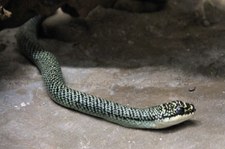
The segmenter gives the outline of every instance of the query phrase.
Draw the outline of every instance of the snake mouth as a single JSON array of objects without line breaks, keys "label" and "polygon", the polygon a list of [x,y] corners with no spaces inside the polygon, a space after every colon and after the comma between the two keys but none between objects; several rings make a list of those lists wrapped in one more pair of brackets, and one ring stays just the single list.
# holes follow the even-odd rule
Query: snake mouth
[{"label": "snake mouth", "polygon": [[195,113],[193,109],[193,112],[191,112],[187,114],[187,113],[183,115],[178,115],[171,117],[163,118],[165,119],[157,121],[153,122],[155,123],[155,125],[154,129],[162,129],[167,128],[172,126],[177,125],[190,119],[194,116]]},{"label": "snake mouth", "polygon": [[168,127],[176,125],[186,121],[187,120],[193,117],[194,113],[189,113],[191,114],[187,114],[183,116],[178,115],[178,116],[170,118],[167,122],[164,122],[168,124]]}]

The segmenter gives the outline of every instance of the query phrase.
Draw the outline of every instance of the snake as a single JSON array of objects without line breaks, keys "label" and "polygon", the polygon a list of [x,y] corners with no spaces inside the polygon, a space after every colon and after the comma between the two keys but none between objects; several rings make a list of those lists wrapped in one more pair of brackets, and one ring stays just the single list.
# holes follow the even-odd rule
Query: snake
[{"label": "snake", "polygon": [[40,29],[41,22],[43,21],[43,16],[37,16],[32,18],[19,28],[16,34],[16,37],[18,48],[22,54],[32,62],[39,70],[42,76],[44,83],[46,89],[51,99],[56,103],[66,108],[70,109],[89,115],[100,118],[105,120],[125,127],[139,129],[161,129],[176,125],[185,121],[189,120],[194,115],[196,110],[194,105],[190,103],[184,102],[180,100],[173,100],[157,105],[150,106],[141,108],[137,107],[133,107],[125,105],[95,96],[81,91],[75,90],[67,86],[65,83],[60,65],[56,57],[52,53],[45,49],[43,45],[39,42],[39,38],[38,34]]}]

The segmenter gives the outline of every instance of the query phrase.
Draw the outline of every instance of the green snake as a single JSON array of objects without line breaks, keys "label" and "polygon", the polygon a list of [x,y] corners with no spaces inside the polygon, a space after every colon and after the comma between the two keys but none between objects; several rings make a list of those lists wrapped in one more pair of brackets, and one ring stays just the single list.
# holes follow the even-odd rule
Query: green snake
[{"label": "green snake", "polygon": [[155,106],[148,107],[144,108],[136,108],[123,105],[101,98],[82,92],[67,87],[64,81],[61,69],[59,63],[54,55],[48,51],[46,51],[43,47],[38,41],[37,32],[38,34],[38,27],[42,20],[42,16],[38,16],[31,19],[22,26],[21,26],[16,35],[17,43],[22,53],[30,60],[35,64],[41,73],[46,87],[49,94],[53,101],[62,106],[77,111],[90,115],[98,117],[117,124],[121,125],[125,127],[147,129],[159,129],[169,127],[180,123],[185,121],[189,119],[193,116],[195,112],[195,108],[193,104],[191,104],[177,100]]}]

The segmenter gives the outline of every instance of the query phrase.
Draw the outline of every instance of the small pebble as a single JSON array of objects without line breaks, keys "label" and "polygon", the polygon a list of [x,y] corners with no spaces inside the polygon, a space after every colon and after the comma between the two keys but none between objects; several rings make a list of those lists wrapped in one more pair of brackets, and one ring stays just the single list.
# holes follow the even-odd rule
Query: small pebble
[{"label": "small pebble", "polygon": [[23,102],[19,105],[21,105],[21,107],[25,107],[26,105],[27,104]]},{"label": "small pebble", "polygon": [[190,93],[191,92],[194,92],[196,89],[196,87],[192,87],[188,89]]}]

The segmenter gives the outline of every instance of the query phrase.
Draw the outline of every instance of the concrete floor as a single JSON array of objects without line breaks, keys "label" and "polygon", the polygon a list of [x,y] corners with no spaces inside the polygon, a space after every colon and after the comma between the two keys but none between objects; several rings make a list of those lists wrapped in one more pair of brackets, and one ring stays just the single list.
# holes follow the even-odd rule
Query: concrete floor
[{"label": "concrete floor", "polygon": [[190,149],[194,148],[219,149],[225,147],[225,68],[225,22],[218,22],[210,27],[206,28],[197,23],[192,13],[185,10],[186,6],[174,2],[165,10],[160,12],[147,14],[136,14],[100,8],[96,9],[88,18],[89,30],[81,29],[73,22],[63,29],[64,34],[57,37],[67,39],[71,37],[71,43],[47,39],[41,42],[57,56],[61,64],[66,82],[72,88],[110,99],[123,104],[138,107],[145,107],[162,103],[167,101],[179,99],[193,103],[197,109],[195,117],[189,121],[165,130],[138,130],[125,128],[105,121],[63,108],[55,104],[49,97],[44,87],[43,82],[38,70],[16,50],[16,42],[14,36],[17,29],[5,30],[0,33],[0,148],[9,149],[41,148],[54,149],[65,149],[69,148],[82,149],[137,149],[157,148],[176,149],[185,148]]}]

